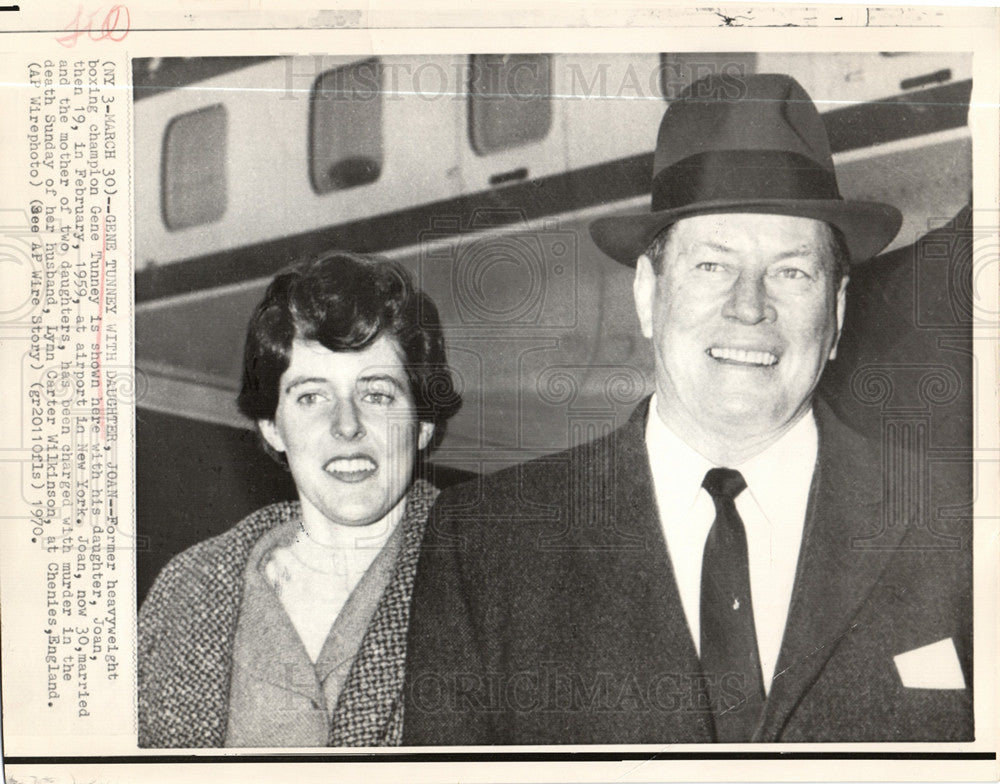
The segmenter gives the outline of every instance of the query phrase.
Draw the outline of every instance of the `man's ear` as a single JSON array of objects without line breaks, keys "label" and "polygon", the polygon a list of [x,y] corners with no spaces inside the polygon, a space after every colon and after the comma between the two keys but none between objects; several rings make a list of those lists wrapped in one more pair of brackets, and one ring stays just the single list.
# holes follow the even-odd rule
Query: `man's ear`
[{"label": "man's ear", "polygon": [[836,296],[836,312],[837,330],[829,356],[829,360],[835,359],[837,354],[837,348],[842,331],[843,324],[846,311],[846,291],[849,281],[849,277],[845,275],[842,279],[839,290]]},{"label": "man's ear", "polygon": [[258,428],[262,436],[268,444],[277,452],[285,452],[286,448],[282,438],[273,420],[265,419],[258,419],[257,424]]},{"label": "man's ear", "polygon": [[638,257],[633,285],[634,302],[642,333],[647,339],[652,338],[653,304],[655,298],[656,276],[650,259],[643,253]]},{"label": "man's ear", "polygon": [[431,422],[421,421],[419,422],[418,443],[418,451],[422,451],[428,447],[431,443],[435,428],[435,425]]}]

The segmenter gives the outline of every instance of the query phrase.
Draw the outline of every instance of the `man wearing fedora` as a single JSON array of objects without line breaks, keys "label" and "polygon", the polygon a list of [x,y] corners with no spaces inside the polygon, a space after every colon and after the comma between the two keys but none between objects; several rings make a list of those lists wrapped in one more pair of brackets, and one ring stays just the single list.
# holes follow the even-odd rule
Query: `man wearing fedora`
[{"label": "man wearing fedora", "polygon": [[824,126],[808,94],[788,75],[747,76],[739,97],[713,76],[694,84],[669,107],[660,129],[654,161],[651,214],[600,219],[590,226],[593,239],[614,260],[635,267],[634,299],[641,330],[653,347],[655,392],[610,436],[443,493],[430,521],[415,586],[407,668],[404,745],[882,741],[972,740],[971,535],[954,515],[943,523],[934,516],[949,488],[940,489],[932,504],[888,483],[881,447],[848,429],[813,394],[825,364],[836,356],[850,267],[880,252],[898,232],[902,216],[890,205],[843,200],[838,187]]}]

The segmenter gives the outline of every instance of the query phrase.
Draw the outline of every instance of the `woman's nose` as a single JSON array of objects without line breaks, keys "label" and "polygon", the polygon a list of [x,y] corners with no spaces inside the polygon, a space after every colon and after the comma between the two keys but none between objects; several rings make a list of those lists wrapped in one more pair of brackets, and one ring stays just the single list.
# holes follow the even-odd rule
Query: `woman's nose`
[{"label": "woman's nose", "polygon": [[333,433],[336,437],[348,440],[354,440],[364,435],[364,430],[358,409],[353,402],[345,402],[338,406],[333,420]]},{"label": "woman's nose", "polygon": [[724,306],[723,315],[746,324],[755,324],[765,321],[773,321],[776,317],[776,312],[770,300],[766,287],[764,277],[741,272],[734,283]]}]

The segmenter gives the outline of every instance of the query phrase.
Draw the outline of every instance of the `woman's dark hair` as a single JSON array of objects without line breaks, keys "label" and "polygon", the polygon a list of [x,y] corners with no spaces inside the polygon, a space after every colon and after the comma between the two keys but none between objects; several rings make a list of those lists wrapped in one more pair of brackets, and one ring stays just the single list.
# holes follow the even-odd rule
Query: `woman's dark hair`
[{"label": "woman's dark hair", "polygon": [[[240,411],[251,420],[273,420],[277,409],[281,376],[289,366],[294,339],[315,341],[334,352],[361,351],[382,335],[394,336],[402,350],[404,365],[419,420],[435,424],[434,446],[443,438],[446,421],[461,407],[461,397],[455,388],[446,357],[444,337],[437,309],[426,293],[415,287],[410,273],[400,263],[384,258],[337,251],[294,264],[274,277],[250,319],[246,337],[242,386],[237,401]],[[284,457],[264,444],[266,451],[285,465]]]}]

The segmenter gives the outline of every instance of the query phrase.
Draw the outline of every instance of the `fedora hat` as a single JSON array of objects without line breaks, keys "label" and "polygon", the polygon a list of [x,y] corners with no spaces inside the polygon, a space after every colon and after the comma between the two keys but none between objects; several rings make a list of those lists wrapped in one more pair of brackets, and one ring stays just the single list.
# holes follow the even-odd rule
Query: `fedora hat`
[{"label": "fedora hat", "polygon": [[667,109],[660,126],[653,163],[650,213],[597,219],[589,225],[592,238],[601,250],[620,263],[632,266],[660,231],[684,217],[709,213],[765,213],[812,218],[830,223],[842,232],[853,264],[870,258],[886,247],[896,235],[903,219],[898,209],[885,203],[846,200],[840,195],[825,126],[812,100],[795,79],[784,74],[759,74],[743,77],[736,86],[730,77],[709,76],[690,85]]}]

